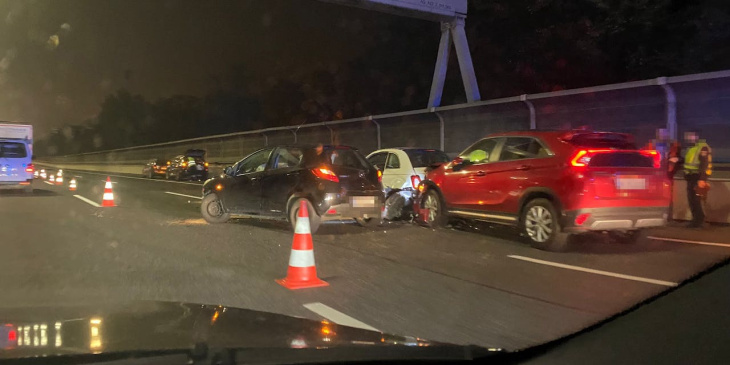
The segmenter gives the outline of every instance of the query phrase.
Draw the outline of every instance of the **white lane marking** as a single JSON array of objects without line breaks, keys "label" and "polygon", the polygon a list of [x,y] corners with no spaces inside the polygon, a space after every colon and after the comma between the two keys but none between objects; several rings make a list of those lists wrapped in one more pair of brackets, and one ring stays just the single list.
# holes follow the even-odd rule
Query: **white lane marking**
[{"label": "white lane marking", "polygon": [[730,248],[730,244],[717,243],[709,242],[697,241],[666,238],[651,236],[647,236],[648,239],[664,241],[675,242],[694,244],[711,246],[726,247]]},{"label": "white lane marking", "polygon": [[72,195],[75,197],[95,207],[101,207],[101,205],[95,202],[80,195]]},{"label": "white lane marking", "polygon": [[201,186],[203,183],[195,183],[187,182],[173,181],[157,179],[152,179],[137,177],[110,174],[90,172],[86,171],[77,170],[72,170],[79,174],[88,174],[104,176],[116,177],[121,178],[141,180],[150,181],[170,183],[185,184],[190,185]]},{"label": "white lane marking", "polygon": [[317,302],[302,305],[309,310],[339,325],[347,326],[379,332],[380,331],[360,321],[321,303]]},{"label": "white lane marking", "polygon": [[515,255],[507,255],[511,258],[530,262],[540,264],[556,267],[578,271],[613,277],[624,279],[671,287],[676,287],[678,283],[653,279],[621,274],[607,271],[597,270],[576,266],[563,264]]},{"label": "white lane marking", "polygon": [[54,186],[55,184],[48,181],[44,181],[44,183],[50,185]]},{"label": "white lane marking", "polygon": [[195,196],[184,194],[172,192],[167,192],[167,191],[163,193],[174,195],[191,198],[195,199],[202,200],[202,197]]}]

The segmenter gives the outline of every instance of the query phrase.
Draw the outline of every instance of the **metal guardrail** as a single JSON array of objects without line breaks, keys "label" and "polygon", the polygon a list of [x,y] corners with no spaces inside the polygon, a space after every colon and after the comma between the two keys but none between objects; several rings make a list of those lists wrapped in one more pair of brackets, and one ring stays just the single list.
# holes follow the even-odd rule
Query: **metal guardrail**
[{"label": "metal guardrail", "polygon": [[190,148],[206,149],[208,161],[220,163],[234,162],[251,152],[265,146],[289,143],[331,143],[352,145],[366,152],[385,147],[406,146],[437,147],[449,153],[457,153],[481,136],[502,131],[532,129],[567,129],[585,126],[595,129],[632,133],[640,144],[654,137],[657,128],[666,128],[676,139],[684,130],[698,129],[702,138],[706,138],[713,149],[715,161],[730,161],[730,84],[730,70],[715,72],[653,79],[505,98],[434,108],[315,123],[298,126],[286,126],[203,137],[89,153],[48,158],[49,162],[80,163],[142,163],[153,157],[170,158]]}]

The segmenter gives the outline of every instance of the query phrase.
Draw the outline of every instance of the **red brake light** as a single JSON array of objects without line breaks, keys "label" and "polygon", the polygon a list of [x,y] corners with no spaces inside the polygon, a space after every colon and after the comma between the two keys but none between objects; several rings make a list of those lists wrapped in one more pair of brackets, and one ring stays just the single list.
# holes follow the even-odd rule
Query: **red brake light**
[{"label": "red brake light", "polygon": [[31,163],[30,165],[29,163],[25,169],[26,172],[33,173],[34,171],[34,165]]},{"label": "red brake light", "polygon": [[417,189],[421,182],[420,176],[416,175],[412,175],[411,178],[411,182],[414,189]]},{"label": "red brake light", "polygon": [[315,176],[322,179],[334,182],[339,182],[339,179],[337,175],[332,171],[326,168],[315,168],[311,170]]},{"label": "red brake light", "polygon": [[8,333],[8,341],[15,341],[17,338],[17,334],[15,330],[11,329]]},{"label": "red brake light", "polygon": [[591,214],[589,213],[579,214],[575,219],[575,224],[579,226],[584,224],[583,223],[589,218]]},{"label": "red brake light", "polygon": [[571,166],[578,167],[583,167],[587,166],[590,161],[591,155],[588,150],[579,150],[574,156],[571,160]]},{"label": "red brake light", "polygon": [[657,151],[653,150],[645,150],[641,152],[646,155],[651,156],[653,159],[653,164],[654,168],[659,168],[661,165],[661,157]]}]

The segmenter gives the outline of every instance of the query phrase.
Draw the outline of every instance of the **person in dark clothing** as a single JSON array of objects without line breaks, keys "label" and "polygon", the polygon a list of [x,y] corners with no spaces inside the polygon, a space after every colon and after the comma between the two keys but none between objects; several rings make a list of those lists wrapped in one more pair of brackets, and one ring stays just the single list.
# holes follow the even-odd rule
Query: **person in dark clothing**
[{"label": "person in dark clothing", "polygon": [[692,220],[689,226],[695,228],[701,228],[705,220],[705,216],[702,204],[709,190],[709,184],[707,181],[712,172],[712,168],[711,147],[703,140],[699,140],[696,132],[686,132],[685,139],[691,146],[687,151],[684,158],[684,165],[685,179],[687,182],[687,193],[688,201],[692,214]]},{"label": "person in dark clothing", "polygon": [[670,144],[669,151],[665,157],[666,163],[666,167],[667,175],[670,181],[670,202],[668,214],[668,220],[671,221],[673,220],[673,215],[674,179],[678,171],[682,168],[684,160],[683,160],[681,144],[676,141]]}]

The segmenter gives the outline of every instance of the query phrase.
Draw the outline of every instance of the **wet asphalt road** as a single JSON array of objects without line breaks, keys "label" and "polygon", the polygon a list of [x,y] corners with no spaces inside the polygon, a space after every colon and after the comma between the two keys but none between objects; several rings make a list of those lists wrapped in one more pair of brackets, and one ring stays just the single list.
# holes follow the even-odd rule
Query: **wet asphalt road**
[{"label": "wet asphalt road", "polygon": [[[679,239],[673,242],[646,238],[634,245],[616,243],[601,235],[579,238],[566,253],[542,252],[523,245],[512,231],[473,224],[436,231],[398,221],[371,230],[348,224],[326,225],[313,237],[318,275],[330,283],[329,287],[289,291],[273,281],[285,276],[293,236],[286,223],[244,219],[218,225],[207,225],[199,215],[200,184],[117,176],[112,177],[117,208],[99,208],[73,195],[101,204],[105,175],[67,171],[65,184],[59,187],[37,179],[33,196],[0,191],[0,220],[2,224],[0,289],[2,293],[1,307],[27,307],[132,300],[182,301],[240,307],[315,319],[336,318],[335,311],[345,315],[349,322],[387,332],[461,344],[470,343],[514,350],[541,343],[578,330],[670,288],[729,256],[730,246],[685,243],[684,240],[728,244],[727,228],[712,228],[700,234],[680,228],[665,228],[648,232],[648,236]],[[68,177],[77,175],[78,191],[68,192]],[[313,303],[323,304],[317,313],[304,306]]]}]

